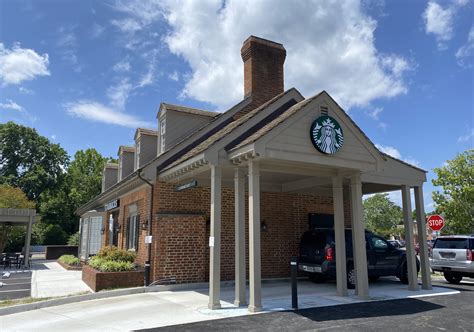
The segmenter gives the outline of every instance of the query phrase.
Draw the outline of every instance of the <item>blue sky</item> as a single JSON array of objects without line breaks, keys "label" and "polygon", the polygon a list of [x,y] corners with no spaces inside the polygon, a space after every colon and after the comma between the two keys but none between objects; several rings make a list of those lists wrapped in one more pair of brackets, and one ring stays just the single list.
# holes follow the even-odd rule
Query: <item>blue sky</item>
[{"label": "blue sky", "polygon": [[[464,0],[436,1],[382,1],[378,0],[352,1],[306,1],[297,3],[286,1],[140,1],[25,1],[1,0],[0,5],[0,122],[12,121],[36,128],[39,133],[60,144],[72,155],[78,150],[93,147],[106,156],[116,156],[118,145],[131,143],[136,126],[156,127],[155,115],[161,101],[175,103],[222,112],[243,97],[243,66],[240,56],[241,43],[251,34],[281,42],[287,49],[285,68],[285,88],[295,87],[308,98],[324,88],[338,101],[380,149],[429,171],[425,192],[426,210],[432,210],[432,170],[474,145],[473,77],[474,53],[473,1]],[[392,198],[399,203],[399,194],[393,194]]]}]

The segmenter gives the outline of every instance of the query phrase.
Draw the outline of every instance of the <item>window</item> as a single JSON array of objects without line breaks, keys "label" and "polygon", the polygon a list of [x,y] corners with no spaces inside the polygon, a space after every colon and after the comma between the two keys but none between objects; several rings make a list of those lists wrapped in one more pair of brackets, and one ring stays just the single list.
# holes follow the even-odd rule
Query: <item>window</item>
[{"label": "window", "polygon": [[123,160],[122,155],[121,154],[119,157],[119,165],[118,176],[118,180],[121,181],[122,177]]},{"label": "window", "polygon": [[371,243],[373,248],[377,250],[377,249],[381,250],[389,248],[388,247],[388,245],[386,241],[378,237],[371,237]]},{"label": "window", "polygon": [[166,125],[166,121],[165,119],[160,122],[160,151],[162,154],[165,150],[165,141]]},{"label": "window", "polygon": [[140,141],[137,141],[136,146],[136,155],[135,153],[136,159],[136,168],[134,169],[138,169],[140,166]]},{"label": "window", "polygon": [[138,248],[139,228],[139,217],[140,216],[135,213],[128,218],[128,230],[127,247],[128,249],[132,249],[136,250]]}]

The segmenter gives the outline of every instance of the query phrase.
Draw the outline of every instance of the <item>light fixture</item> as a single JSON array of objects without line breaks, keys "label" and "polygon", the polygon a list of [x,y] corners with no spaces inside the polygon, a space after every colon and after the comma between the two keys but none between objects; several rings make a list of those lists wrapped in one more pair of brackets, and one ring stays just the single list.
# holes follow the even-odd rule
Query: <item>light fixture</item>
[{"label": "light fixture", "polygon": [[141,224],[141,228],[142,230],[146,230],[148,227],[148,220],[144,220]]},{"label": "light fixture", "polygon": [[267,225],[265,221],[262,221],[261,224],[261,231],[266,231],[267,229]]}]

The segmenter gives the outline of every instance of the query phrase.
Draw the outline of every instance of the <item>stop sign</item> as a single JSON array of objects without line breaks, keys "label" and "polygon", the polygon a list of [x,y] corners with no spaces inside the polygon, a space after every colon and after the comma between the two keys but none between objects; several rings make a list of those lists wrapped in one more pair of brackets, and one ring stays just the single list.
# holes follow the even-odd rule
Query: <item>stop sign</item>
[{"label": "stop sign", "polygon": [[444,226],[444,218],[439,215],[431,215],[427,220],[428,226],[434,231],[440,231]]}]

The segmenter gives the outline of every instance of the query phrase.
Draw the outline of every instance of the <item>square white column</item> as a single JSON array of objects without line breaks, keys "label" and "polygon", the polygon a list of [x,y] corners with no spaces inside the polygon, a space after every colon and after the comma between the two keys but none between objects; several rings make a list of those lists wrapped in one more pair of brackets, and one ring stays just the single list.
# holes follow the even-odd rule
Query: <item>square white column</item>
[{"label": "square white column", "polygon": [[245,178],[243,170],[236,167],[234,175],[234,188],[235,210],[235,299],[234,304],[237,306],[242,306],[247,305],[246,294],[246,275],[245,238]]},{"label": "square white column", "polygon": [[248,310],[251,312],[257,312],[262,310],[261,295],[261,266],[260,233],[260,178],[259,165],[251,160],[249,163],[249,303]]},{"label": "square white column", "polygon": [[[409,290],[418,290],[417,272],[416,265],[416,255],[414,247],[414,242],[412,214],[411,200],[410,191],[410,187],[406,185],[402,185],[401,189],[402,195],[403,212],[405,233],[406,259],[406,265],[408,277],[409,286]],[[404,269],[402,266],[402,272]]]},{"label": "square white column", "polygon": [[422,185],[414,188],[415,200],[416,213],[417,225],[419,241],[421,270],[422,284],[422,288],[428,290],[432,289],[430,269],[428,253],[428,247],[426,235],[426,220],[424,208],[423,192]]},{"label": "square white column", "polygon": [[221,242],[221,187],[222,171],[220,166],[211,165],[211,202],[210,211],[211,219],[209,244],[210,248],[209,291],[209,303],[208,305],[209,309],[218,309],[221,307],[220,300],[220,274]]},{"label": "square white column", "polygon": [[358,173],[351,176],[351,189],[352,233],[353,243],[354,267],[356,275],[356,293],[360,298],[365,299],[369,298],[368,278],[367,255],[366,250],[365,227],[363,217],[362,192],[361,175]]},{"label": "square white column", "polygon": [[345,238],[344,221],[343,192],[343,178],[339,175],[332,178],[333,201],[334,211],[335,246],[336,262],[337,295],[341,296],[347,296],[346,260]]}]

